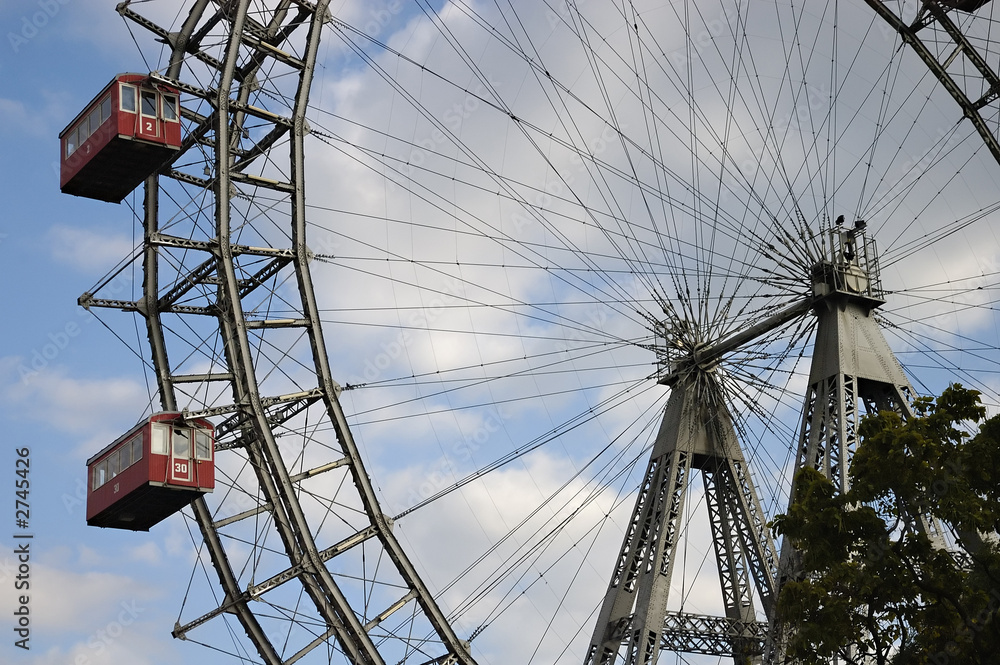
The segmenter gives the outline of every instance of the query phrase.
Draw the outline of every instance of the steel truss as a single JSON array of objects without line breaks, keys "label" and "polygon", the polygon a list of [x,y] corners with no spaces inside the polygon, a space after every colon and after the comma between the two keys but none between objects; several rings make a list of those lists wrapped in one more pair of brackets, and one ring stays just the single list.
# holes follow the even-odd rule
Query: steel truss
[{"label": "steel truss", "polygon": [[[813,309],[818,319],[808,387],[803,407],[795,471],[808,467],[819,470],[843,492],[849,489],[849,463],[859,443],[858,430],[863,412],[895,411],[905,418],[912,417],[912,386],[881,331],[875,312],[883,303],[874,243],[865,237],[863,222],[853,229],[833,228],[830,240],[831,255],[813,269]],[[790,627],[772,623],[767,644],[766,662],[787,662],[781,646]],[[798,574],[798,553],[785,542],[782,547],[778,588]],[[918,515],[920,525],[941,547],[945,547],[940,526]],[[789,501],[794,497],[795,485],[793,480]]]},{"label": "steel truss", "polygon": [[[789,307],[750,329],[713,344],[688,344],[686,350],[668,359],[664,381],[673,387],[652,457],[585,663],[615,663],[621,654],[625,663],[656,663],[658,649],[733,657],[735,663],[781,660],[781,627],[774,625],[774,604],[782,581],[795,574],[795,552],[785,545],[782,550],[780,566],[733,427],[715,365],[721,355],[762,332],[781,325],[811,309],[818,321],[808,389],[803,408],[796,469],[809,466],[820,470],[844,491],[848,488],[848,464],[858,442],[858,426],[862,406],[868,413],[890,409],[910,418],[912,387],[881,331],[873,312],[883,303],[874,242],[867,239],[863,221],[849,229],[839,225],[830,231],[829,254],[812,267],[812,296]],[[697,617],[665,612],[679,529],[677,522],[693,468],[700,469],[705,480],[707,506],[726,617]],[[751,577],[767,621],[757,621],[751,595]],[[924,520],[922,527],[940,538],[940,528]]]},{"label": "steel truss", "polygon": [[[202,201],[204,211],[163,218],[159,175],[147,180],[144,192],[143,296],[134,302],[85,293],[80,304],[136,312],[144,316],[162,409],[225,417],[218,429],[218,451],[239,451],[257,482],[249,508],[231,515],[216,515],[201,498],[191,508],[225,596],[220,605],[173,629],[174,637],[195,638],[195,629],[218,617],[234,614],[262,661],[273,665],[294,663],[319,647],[327,652],[325,660],[370,664],[401,662],[474,663],[467,644],[459,639],[394,535],[391,521],[383,514],[338,398],[340,390],[331,373],[309,264],[312,257],[306,238],[304,144],[308,129],[306,114],[319,41],[329,17],[327,1],[282,0],[265,9],[249,0],[219,3],[197,0],[177,33],[160,27],[122,3],[118,13],[156,35],[171,47],[168,67],[149,76],[153,84],[170,84],[201,105],[202,112],[185,105],[186,137],[181,153],[160,174],[182,184],[192,201]],[[271,565],[270,574],[237,572],[223,539],[228,529],[252,527],[259,536],[262,520],[281,543],[262,548],[284,553],[285,566]],[[261,348],[291,331],[307,341],[308,353],[297,359],[296,390],[280,394],[264,393],[265,377],[275,368],[263,366]],[[207,371],[180,370],[185,361],[171,362],[172,329],[179,325],[202,329],[207,321],[217,332],[218,348]],[[345,506],[337,536],[323,534],[323,547],[302,501],[309,496],[307,482],[339,474],[337,499],[327,509]],[[296,473],[289,467],[305,458],[305,441],[318,439],[325,430],[334,434],[321,442],[338,454]],[[299,634],[277,632],[251,608],[251,601],[262,601],[288,615]],[[252,204],[262,191],[268,197],[263,218],[279,218],[289,225],[275,233],[247,232],[258,212]],[[187,236],[164,233],[186,217],[194,221]],[[302,440],[297,458],[290,459],[285,440],[293,435]],[[190,395],[230,395],[198,407]],[[267,315],[276,299],[287,313],[274,318]],[[300,591],[287,592],[285,584],[297,579]],[[360,581],[363,595],[345,588]],[[370,572],[364,560],[383,561]],[[195,84],[185,78],[197,66]],[[275,93],[287,90],[286,105]],[[253,246],[236,241],[251,236]]]},{"label": "steel truss", "polygon": [[[960,106],[964,116],[969,119],[995,159],[1000,162],[1000,143],[996,134],[997,121],[1000,116],[1000,78],[994,60],[960,24],[972,18],[975,12],[993,0],[927,0],[917,3],[898,3],[899,9],[893,9],[896,4],[877,0],[866,0],[867,4],[898,33],[904,42],[908,44]],[[915,6],[918,10],[910,16],[904,12]]]},{"label": "steel truss", "polygon": [[[613,664],[621,654],[625,663],[654,664],[661,649],[735,657],[739,663],[762,653],[766,624],[757,620],[753,597],[754,590],[768,614],[773,606],[777,557],[756,492],[751,481],[718,378],[711,372],[694,371],[683,374],[674,384],[633,514],[603,603],[585,663]],[[713,541],[726,614],[723,618],[667,611],[668,596],[682,528],[681,515],[695,469],[703,476]]]}]

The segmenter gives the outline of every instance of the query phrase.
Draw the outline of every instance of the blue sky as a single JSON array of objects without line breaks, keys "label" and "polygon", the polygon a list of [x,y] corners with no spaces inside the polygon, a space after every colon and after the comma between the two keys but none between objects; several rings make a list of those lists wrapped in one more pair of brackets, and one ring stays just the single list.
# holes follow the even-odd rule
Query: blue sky
[{"label": "blue sky", "polygon": [[[9,494],[13,493],[14,450],[24,447],[30,449],[31,511],[31,651],[14,648],[8,620],[0,653],[6,663],[102,662],[123,656],[135,662],[175,662],[178,655],[147,616],[171,624],[161,609],[162,593],[154,582],[141,582],[144,566],[155,576],[167,554],[157,544],[111,535],[100,539],[85,526],[82,495],[86,456],[93,445],[134,421],[134,385],[126,377],[128,362],[93,318],[76,306],[76,299],[122,248],[119,239],[129,239],[131,222],[121,206],[103,206],[58,194],[58,132],[114,73],[135,61],[126,54],[128,35],[105,2],[9,2],[0,9],[4,37],[0,57],[2,137],[8,143],[2,162],[4,208],[0,265],[9,288],[2,294],[5,305],[20,315],[6,318],[2,333],[2,416],[6,431],[3,449]],[[14,526],[10,525],[3,534],[3,615],[10,617],[14,600],[12,575]],[[147,651],[140,646],[151,641],[163,642],[161,650]],[[113,238],[108,246],[93,241],[100,234]]]},{"label": "blue sky", "polygon": [[[337,17],[443,74],[447,82],[413,69],[373,43],[364,46],[400,87],[395,90],[328,36],[313,92],[312,124],[326,140],[309,143],[311,248],[328,259],[314,264],[335,378],[343,384],[371,383],[342,397],[387,513],[396,514],[474,470],[611,400],[615,408],[501,471],[399,522],[399,536],[436,589],[493,544],[512,548],[502,535],[565,483],[572,491],[611,488],[599,501],[581,508],[586,524],[568,529],[567,553],[583,543],[592,548],[564,571],[546,558],[532,563],[539,580],[477,643],[479,662],[538,662],[576,662],[623,528],[605,515],[627,513],[634,484],[603,477],[586,465],[604,446],[639,468],[665,392],[652,382],[652,337],[634,307],[661,317],[649,289],[682,273],[741,302],[745,287],[725,278],[733,260],[751,265],[776,258],[751,237],[705,240],[712,207],[679,184],[695,178],[735,194],[714,201],[732,220],[759,215],[764,222],[740,224],[779,245],[766,211],[780,224],[792,217],[785,193],[794,189],[811,229],[833,217],[825,207],[867,217],[885,255],[883,281],[893,293],[890,342],[916,378],[918,391],[938,389],[954,377],[981,388],[992,409],[997,404],[995,282],[1000,253],[992,215],[999,170],[934,82],[909,60],[901,69],[877,170],[850,169],[865,161],[878,111],[882,58],[893,52],[891,37],[853,2],[848,7],[843,50],[859,52],[880,67],[848,64],[832,75],[842,103],[841,171],[812,170],[815,147],[827,139],[830,70],[800,62],[800,87],[774,73],[753,89],[774,94],[771,130],[745,123],[728,159],[754,174],[771,174],[779,135],[786,160],[813,175],[752,199],[710,169],[714,128],[743,122],[699,66],[691,71],[703,115],[687,115],[670,73],[648,74],[663,94],[653,103],[679,135],[661,137],[661,154],[633,153],[618,137],[651,141],[626,81],[607,77],[603,91],[588,78],[587,59],[567,41],[567,14],[518,4],[544,69],[580,96],[553,106],[545,78],[456,12],[443,12],[476,68],[457,61],[426,15],[391,1],[334,3]],[[96,0],[11,0],[0,5],[0,192],[0,269],[4,315],[0,327],[1,492],[13,503],[16,450],[31,450],[31,651],[12,647],[14,510],[0,519],[0,661],[29,665],[200,662],[207,651],[169,637],[189,583],[205,584],[187,521],[176,517],[144,534],[92,529],[84,525],[84,462],[150,409],[149,376],[131,349],[144,350],[144,335],[126,314],[103,311],[98,318],[77,307],[77,301],[136,245],[138,193],[117,206],[58,194],[58,133],[116,73],[156,67],[157,45],[114,13],[114,3]],[[746,357],[742,369],[768,376],[777,390],[745,393],[747,413],[758,405],[764,418],[749,417],[752,455],[764,459],[756,477],[780,495],[783,441],[796,427],[805,369],[791,353],[763,370]],[[652,3],[642,18],[662,35],[664,62],[712,64],[730,14],[709,2],[686,47],[669,5]],[[641,173],[655,158],[679,175],[661,211],[627,177],[627,166]],[[777,26],[763,15],[749,27],[760,71],[775,72]],[[446,608],[459,607],[502,562],[499,557],[441,596]],[[405,377],[447,371],[463,389],[448,393],[430,381],[415,389]],[[702,128],[701,164],[685,154],[684,122]],[[462,624],[466,634],[503,598],[491,597]],[[939,230],[969,214],[981,219],[939,239]],[[523,371],[480,386],[475,372],[503,373],[518,366]],[[621,47],[629,31],[607,29],[608,49]],[[687,600],[712,607],[700,580]],[[662,214],[673,230],[662,234],[644,221]],[[174,12],[173,3],[138,4],[137,11]],[[614,214],[636,221],[632,227],[600,226]],[[698,275],[699,261],[721,268],[712,281]],[[635,256],[659,242],[668,259]],[[751,319],[750,306],[728,324],[731,331]],[[607,20],[605,5],[577,3]],[[403,99],[402,89],[419,99],[420,114]],[[905,100],[909,89],[918,89],[927,103]],[[786,424],[764,432],[769,415]],[[121,293],[134,293],[132,283],[120,277]],[[635,399],[616,395],[628,385]]]}]

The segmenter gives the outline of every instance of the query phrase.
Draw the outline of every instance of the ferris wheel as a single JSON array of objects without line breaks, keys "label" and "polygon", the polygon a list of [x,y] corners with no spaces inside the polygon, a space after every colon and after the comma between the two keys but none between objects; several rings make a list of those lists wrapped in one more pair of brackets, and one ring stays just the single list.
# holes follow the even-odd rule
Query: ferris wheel
[{"label": "ferris wheel", "polygon": [[[975,387],[995,407],[1000,342],[994,320],[1000,243],[989,226],[1000,205],[996,61],[992,2],[837,2],[805,6],[784,2],[587,2],[343,5],[299,0],[196,2],[179,12],[170,1],[118,5],[152,72],[120,81],[179,101],[180,145],[145,181],[135,219],[144,239],[136,252],[81,298],[82,305],[134,313],[97,313],[145,358],[151,408],[214,427],[215,489],[185,510],[197,554],[173,634],[241,662],[288,663],[717,662],[761,654],[777,573],[777,550],[762,525],[786,506],[807,412],[820,413],[810,374],[819,316],[817,287],[860,303],[873,358],[889,364],[894,396],[870,399],[857,387],[854,403],[904,408],[907,390],[934,393],[953,380]],[[622,593],[624,573],[656,541],[673,553],[657,590]],[[711,421],[708,449],[679,450],[662,431],[696,431]],[[132,300],[109,292],[117,274],[134,269],[143,274]],[[642,625],[655,626],[642,657],[637,617],[651,593],[659,598]],[[673,457],[659,486],[653,461],[664,447]],[[682,394],[713,407],[704,413],[683,406]],[[654,485],[678,500],[648,503]],[[826,468],[843,475],[843,458],[827,454]]]}]

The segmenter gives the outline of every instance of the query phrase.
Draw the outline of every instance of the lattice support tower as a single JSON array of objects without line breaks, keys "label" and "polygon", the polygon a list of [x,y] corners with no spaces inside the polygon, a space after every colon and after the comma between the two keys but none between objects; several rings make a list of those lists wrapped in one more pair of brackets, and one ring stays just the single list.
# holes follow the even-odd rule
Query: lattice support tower
[{"label": "lattice support tower", "polygon": [[[616,663],[621,655],[627,664],[654,664],[661,650],[731,656],[739,664],[758,658],[763,651],[766,624],[758,621],[753,599],[754,591],[767,614],[773,606],[777,558],[762,510],[741,451],[718,378],[709,365],[671,375],[672,389],[651,457],[585,660],[588,665]],[[695,471],[702,475],[725,612],[725,618],[667,611],[667,602],[683,529],[682,515]]]},{"label": "lattice support tower", "polygon": [[[830,230],[829,256],[814,266],[812,276],[813,310],[817,318],[817,329],[797,448],[795,472],[807,466],[819,470],[843,493],[849,489],[849,464],[859,442],[858,431],[862,415],[894,410],[904,418],[912,417],[912,387],[902,367],[886,341],[875,313],[883,303],[875,243],[865,235],[865,223],[859,220],[852,229],[839,225]],[[797,554],[790,545],[782,544],[778,588],[797,573]],[[927,533],[938,547],[945,547],[940,524],[918,515],[917,526]],[[788,662],[781,653],[781,626],[774,626],[767,661]],[[796,491],[793,481],[790,497]]]},{"label": "lattice support tower", "polygon": [[902,368],[885,339],[876,317],[876,309],[886,302],[881,298],[874,242],[864,235],[864,222],[857,222],[852,230],[839,226],[831,231],[830,256],[813,268],[813,310],[817,318],[817,328],[808,387],[803,408],[796,464],[796,470],[808,466],[818,469],[843,491],[848,489],[848,461],[857,447],[860,413],[892,410],[905,417],[913,415],[910,404],[913,390]]},{"label": "lattice support tower", "polygon": [[[781,578],[795,572],[795,554],[789,547],[783,550],[780,565],[736,436],[715,364],[726,353],[811,310],[817,318],[817,332],[797,451],[796,469],[809,465],[829,476],[842,491],[848,490],[848,463],[858,443],[858,425],[862,412],[896,411],[905,418],[912,416],[910,383],[880,329],[875,312],[883,304],[874,242],[867,238],[863,220],[848,228],[840,220],[821,243],[825,255],[811,269],[812,294],[758,324],[714,344],[692,343],[669,363],[669,372],[661,382],[672,386],[672,393],[587,656],[586,664],[613,664],[622,655],[627,665],[655,663],[658,649],[733,657],[735,663],[780,660],[780,635],[755,618],[751,595],[755,589],[767,621],[771,621]],[[705,481],[710,526],[727,617],[695,620],[666,613],[667,597],[678,544],[678,521],[694,469],[700,471]],[[921,517],[917,524],[943,548],[940,526]]]}]

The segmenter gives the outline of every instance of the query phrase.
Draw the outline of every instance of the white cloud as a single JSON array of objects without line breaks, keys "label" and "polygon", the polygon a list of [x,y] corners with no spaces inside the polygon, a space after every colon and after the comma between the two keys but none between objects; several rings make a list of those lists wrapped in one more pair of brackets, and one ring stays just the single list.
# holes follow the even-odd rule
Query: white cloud
[{"label": "white cloud", "polygon": [[36,423],[44,423],[56,431],[83,439],[83,443],[75,453],[84,457],[102,448],[121,434],[132,424],[118,416],[109,421],[109,414],[142,414],[148,403],[145,387],[131,378],[117,377],[98,379],[85,379],[72,376],[67,366],[54,362],[34,370],[31,358],[8,357],[2,359],[3,372],[0,376],[0,392],[4,397],[9,417]]},{"label": "white cloud", "polygon": [[44,136],[48,128],[46,124],[39,115],[28,109],[22,100],[0,98],[0,114],[4,119],[4,132],[14,131],[36,136]]},{"label": "white cloud", "polygon": [[[133,254],[135,246],[134,240],[129,236],[116,233],[107,229],[100,231],[64,224],[55,224],[48,230],[47,237],[53,258],[57,261],[91,273],[99,271],[103,273]],[[127,271],[124,276],[118,278],[119,282],[129,277]]]},{"label": "white cloud", "polygon": [[144,563],[149,565],[150,570],[155,569],[163,560],[163,552],[158,543],[154,541],[149,541],[128,549],[127,555],[130,560]]},{"label": "white cloud", "polygon": [[[550,504],[534,515],[540,501],[555,493],[575,471],[567,460],[537,453],[402,519],[395,530],[447,612],[464,609],[458,625],[466,635],[485,621],[489,625],[474,644],[481,663],[528,662],[537,646],[534,662],[576,662],[592,634],[595,612],[606,590],[635,494],[615,498],[613,490],[607,490],[560,528],[556,527],[595,488],[573,479]],[[710,532],[700,482],[689,490],[669,607],[697,613],[721,612],[721,595],[710,542]],[[420,479],[407,472],[389,476],[384,486],[401,495]],[[446,592],[441,586],[450,582],[471,563],[475,552],[494,551]],[[509,568],[513,573],[488,590],[485,583]],[[525,522],[510,538],[510,530]]]},{"label": "white cloud", "polygon": [[0,596],[0,612],[9,617],[22,607],[22,595],[27,597],[30,651],[22,653],[12,646],[13,639],[6,641],[0,652],[15,656],[15,662],[37,665],[62,664],[68,662],[102,664],[125,661],[137,663],[163,663],[172,649],[168,646],[153,650],[148,647],[162,634],[164,615],[158,607],[162,594],[155,581],[91,569],[107,568],[107,563],[95,565],[93,556],[82,551],[78,557],[67,551],[46,550],[45,539],[4,543],[4,552],[15,552],[16,546],[29,542],[30,557],[25,589],[15,592],[13,575],[24,575],[9,554],[4,556],[2,578],[10,592]]}]

